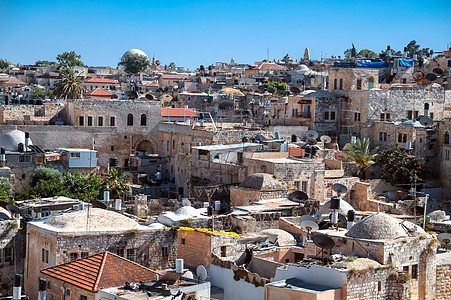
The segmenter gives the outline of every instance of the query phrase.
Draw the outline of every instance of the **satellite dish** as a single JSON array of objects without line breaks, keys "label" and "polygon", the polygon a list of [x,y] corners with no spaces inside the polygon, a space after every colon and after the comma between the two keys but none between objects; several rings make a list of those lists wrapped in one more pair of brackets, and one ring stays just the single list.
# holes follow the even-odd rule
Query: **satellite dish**
[{"label": "satellite dish", "polygon": [[310,145],[316,145],[317,143],[316,139],[314,138],[308,137],[306,140],[306,142]]},{"label": "satellite dish", "polygon": [[448,247],[449,244],[451,244],[451,234],[449,233],[442,233],[438,235],[437,238],[441,243],[445,245],[445,247]]},{"label": "satellite dish", "polygon": [[154,100],[154,96],[150,94],[146,94],[145,97],[147,100]]},{"label": "satellite dish", "polygon": [[270,93],[274,93],[275,91],[275,89],[271,87],[269,87],[265,90],[268,91]]},{"label": "satellite dish", "polygon": [[320,137],[320,140],[324,143],[329,143],[331,142],[331,138],[329,137],[330,136],[324,135]]},{"label": "satellite dish", "polygon": [[429,74],[425,74],[427,75],[425,76],[428,81],[434,81],[438,78],[436,74],[432,73],[427,73]]},{"label": "satellite dish", "polygon": [[6,209],[15,214],[21,214],[21,213],[20,209],[16,206],[12,204],[7,204],[6,207]]},{"label": "satellite dish", "polygon": [[321,234],[315,234],[312,239],[316,246],[317,246],[323,249],[330,249],[334,247],[335,246],[335,242],[329,237],[327,235]]},{"label": "satellite dish", "polygon": [[341,193],[346,193],[347,191],[346,185],[345,187],[344,185],[337,183],[335,183],[332,187],[333,190],[339,195],[343,194]]},{"label": "satellite dish", "polygon": [[311,232],[316,232],[319,228],[318,224],[314,221],[309,220],[305,220],[301,222],[301,228],[306,231],[307,231],[307,236],[309,237]]},{"label": "satellite dish", "polygon": [[426,127],[434,125],[433,124],[433,120],[431,118],[424,116],[422,117],[421,117],[419,121],[420,123],[421,124]]},{"label": "satellite dish", "polygon": [[294,94],[298,94],[302,91],[298,88],[299,87],[294,86],[290,87],[290,91]]},{"label": "satellite dish", "polygon": [[202,265],[199,265],[196,269],[196,274],[200,281],[204,281],[207,277],[207,272],[206,268]]},{"label": "satellite dish", "polygon": [[338,213],[338,222],[341,226],[342,225],[346,226],[347,224],[347,220],[346,216],[342,215],[344,214]]},{"label": "satellite dish", "polygon": [[183,199],[182,201],[182,205],[185,206],[191,206],[191,202],[187,199]]},{"label": "satellite dish", "polygon": [[423,79],[424,77],[424,73],[422,71],[416,70],[418,71],[413,72],[412,76],[415,81],[419,81]]},{"label": "satellite dish", "polygon": [[311,138],[316,139],[318,138],[318,133],[316,131],[312,130],[308,130],[307,132],[306,130],[306,134],[305,132],[307,138]]},{"label": "satellite dish", "polygon": [[435,68],[431,71],[434,71],[432,72],[440,76],[441,75],[443,74],[443,70],[440,68]]},{"label": "satellite dish", "polygon": [[297,200],[301,200],[302,201],[308,200],[309,197],[308,196],[305,192],[301,191],[294,191],[290,196],[295,199]]},{"label": "satellite dish", "polygon": [[317,219],[315,220],[319,220],[322,216],[322,212],[323,211],[319,210],[314,214],[314,217]]}]

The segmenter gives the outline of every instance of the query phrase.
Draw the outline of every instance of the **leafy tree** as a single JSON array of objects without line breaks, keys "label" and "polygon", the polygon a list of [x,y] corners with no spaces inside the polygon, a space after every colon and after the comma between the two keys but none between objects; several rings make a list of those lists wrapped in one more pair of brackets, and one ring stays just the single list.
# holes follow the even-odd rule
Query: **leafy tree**
[{"label": "leafy tree", "polygon": [[35,62],[35,65],[38,66],[58,66],[58,63],[51,61],[41,60],[39,60]]},{"label": "leafy tree", "polygon": [[268,83],[264,83],[263,86],[267,88],[271,87],[272,88],[278,93],[286,90],[286,84],[284,83],[279,82],[275,81],[272,81]]},{"label": "leafy tree", "polygon": [[42,166],[37,166],[33,171],[31,175],[32,178],[31,185],[32,186],[36,185],[39,181],[45,181],[55,179],[60,179],[61,177],[61,172],[55,169]]},{"label": "leafy tree", "polygon": [[355,143],[349,144],[346,147],[343,151],[349,156],[344,158],[352,162],[356,165],[358,170],[357,174],[362,181],[366,179],[366,173],[371,165],[375,163],[374,159],[376,158],[376,152],[378,148],[371,150],[370,145],[369,139],[365,138],[364,140],[357,139]]},{"label": "leafy tree", "polygon": [[14,204],[14,200],[13,196],[14,194],[12,190],[12,186],[10,182],[7,178],[3,177],[0,177],[0,202],[5,202],[9,203]]},{"label": "leafy tree", "polygon": [[137,54],[133,54],[127,53],[120,63],[118,64],[124,67],[124,71],[131,74],[137,74],[138,72],[142,72],[147,69],[150,65],[150,63],[149,59],[145,56],[144,56]]},{"label": "leafy tree", "polygon": [[[394,49],[390,49],[390,56],[401,56],[404,54],[400,51],[395,51]],[[381,50],[379,54],[380,59],[381,58],[385,56],[386,54],[386,50]]]},{"label": "leafy tree", "polygon": [[353,43],[352,42],[352,46],[350,56],[355,58],[357,55],[357,51]]},{"label": "leafy tree", "polygon": [[104,186],[105,190],[109,190],[110,191],[110,195],[112,199],[121,198],[124,194],[125,193],[131,191],[130,187],[126,184],[129,180],[124,176],[124,172],[122,169],[118,169],[112,168],[110,172],[110,173],[105,175],[105,179]]},{"label": "leafy tree", "polygon": [[406,46],[409,57],[413,57],[414,54],[417,54],[419,57],[426,56],[429,54],[429,48],[424,48],[420,49],[420,45],[416,44],[416,42],[415,40],[411,40],[407,46]]},{"label": "leafy tree", "polygon": [[4,69],[8,68],[11,63],[5,59],[0,59],[0,69]]},{"label": "leafy tree", "polygon": [[82,67],[86,65],[81,61],[81,55],[78,55],[73,51],[70,52],[65,52],[61,54],[57,55],[56,59],[61,67],[63,68],[67,67],[70,68],[78,66]]},{"label": "leafy tree", "polygon": [[155,63],[157,66],[160,66],[161,64],[162,63],[158,60],[156,60]]},{"label": "leafy tree", "polygon": [[61,70],[60,74],[62,78],[57,82],[53,93],[56,97],[68,99],[78,99],[82,98],[82,95],[85,90],[81,85],[79,76],[70,68],[67,67]]},{"label": "leafy tree", "polygon": [[363,49],[359,51],[357,55],[357,58],[364,58],[373,59],[378,58],[378,54],[371,50],[367,49]]},{"label": "leafy tree", "polygon": [[31,99],[42,99],[51,98],[53,94],[52,90],[49,90],[45,91],[36,87],[33,87],[29,97]]},{"label": "leafy tree", "polygon": [[376,164],[380,166],[382,173],[382,178],[394,184],[406,184],[410,183],[412,179],[421,179],[424,173],[424,163],[422,160],[415,157],[409,154],[407,150],[393,148],[393,149],[386,150],[379,153],[376,159]]}]

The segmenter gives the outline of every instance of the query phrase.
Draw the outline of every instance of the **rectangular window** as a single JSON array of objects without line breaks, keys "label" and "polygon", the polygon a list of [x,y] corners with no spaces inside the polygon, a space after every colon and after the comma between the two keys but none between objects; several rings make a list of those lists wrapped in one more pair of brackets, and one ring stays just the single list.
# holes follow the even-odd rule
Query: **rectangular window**
[{"label": "rectangular window", "polygon": [[334,90],[337,90],[338,86],[337,83],[337,79],[334,79]]},{"label": "rectangular window", "polygon": [[430,119],[434,120],[433,119],[434,114],[433,113],[429,113],[429,114]]},{"label": "rectangular window", "polygon": [[386,121],[390,121],[390,113],[386,113],[385,116]]},{"label": "rectangular window", "polygon": [[307,192],[307,181],[302,181],[301,186],[301,191],[306,192]]},{"label": "rectangular window", "polygon": [[129,260],[134,261],[135,259],[135,249],[127,249],[127,257],[125,257]]},{"label": "rectangular window", "polygon": [[80,153],[78,152],[72,152],[71,154],[70,152],[70,157],[73,158],[80,158]]},{"label": "rectangular window", "polygon": [[413,117],[413,111],[409,110],[407,112],[407,119],[411,120]]},{"label": "rectangular window", "polygon": [[450,159],[450,151],[449,150],[445,150],[444,153],[444,160],[449,161]]},{"label": "rectangular window", "polygon": [[81,252],[81,258],[87,257],[89,254],[88,252]]},{"label": "rectangular window", "polygon": [[104,117],[100,116],[98,118],[98,126],[103,126],[103,118]]},{"label": "rectangular window", "polygon": [[78,253],[74,252],[76,253],[70,253],[70,261],[73,261],[78,259]]},{"label": "rectangular window", "polygon": [[221,246],[221,257],[226,257],[227,255],[227,251],[226,246]]},{"label": "rectangular window", "polygon": [[295,181],[295,185],[296,189],[298,189],[299,191],[300,187],[300,181]]},{"label": "rectangular window", "polygon": [[161,151],[165,150],[164,149],[164,142],[162,139],[161,144]]},{"label": "rectangular window", "polygon": [[383,142],[387,141],[387,133],[385,132],[379,132],[379,141],[385,141]]},{"label": "rectangular window", "polygon": [[79,116],[79,126],[84,126],[84,116]]},{"label": "rectangular window", "polygon": [[418,264],[414,264],[416,265],[412,265],[412,271],[411,278],[413,279],[417,279],[418,277]]},{"label": "rectangular window", "polygon": [[340,90],[343,90],[343,79],[340,79]]},{"label": "rectangular window", "polygon": [[360,122],[361,114],[358,112],[357,111],[354,115],[354,121],[359,122]]},{"label": "rectangular window", "polygon": [[186,242],[185,238],[181,238],[181,244],[183,244],[183,246]]},{"label": "rectangular window", "polygon": [[380,115],[380,121],[385,121],[385,115],[386,114],[382,113]]},{"label": "rectangular window", "polygon": [[335,120],[335,112],[333,111],[331,112],[330,113],[330,120]]},{"label": "rectangular window", "polygon": [[30,155],[20,155],[18,160],[20,164],[21,163],[31,163],[32,161],[32,156]]},{"label": "rectangular window", "polygon": [[161,247],[161,252],[163,257],[168,257],[168,247]]},{"label": "rectangular window", "polygon": [[8,248],[4,248],[3,250],[3,254],[4,262],[9,262],[13,261],[13,253],[12,249],[14,249],[10,247]]},{"label": "rectangular window", "polygon": [[329,120],[329,112],[325,112],[324,114],[324,118],[325,120]]},{"label": "rectangular window", "polygon": [[110,117],[110,126],[113,127],[115,126],[115,117]]},{"label": "rectangular window", "polygon": [[406,143],[407,141],[407,134],[404,134],[403,137],[403,143]]},{"label": "rectangular window", "polygon": [[87,119],[87,125],[89,126],[93,126],[93,117],[92,116],[88,116]]},{"label": "rectangular window", "polygon": [[361,90],[362,82],[361,78],[360,80],[359,78],[357,81],[357,90]]},{"label": "rectangular window", "polygon": [[398,143],[402,143],[402,133],[399,133],[398,136]]},{"label": "rectangular window", "polygon": [[111,150],[113,153],[114,149],[114,145],[111,146]]},{"label": "rectangular window", "polygon": [[419,112],[418,111],[414,111],[414,118],[418,118],[419,114]]},{"label": "rectangular window", "polygon": [[79,300],[87,300],[88,299],[87,296],[83,295],[80,295]]},{"label": "rectangular window", "polygon": [[116,249],[116,254],[119,256],[124,257],[124,249]]},{"label": "rectangular window", "polygon": [[41,256],[42,262],[48,263],[49,259],[49,250],[42,248],[42,258]]}]

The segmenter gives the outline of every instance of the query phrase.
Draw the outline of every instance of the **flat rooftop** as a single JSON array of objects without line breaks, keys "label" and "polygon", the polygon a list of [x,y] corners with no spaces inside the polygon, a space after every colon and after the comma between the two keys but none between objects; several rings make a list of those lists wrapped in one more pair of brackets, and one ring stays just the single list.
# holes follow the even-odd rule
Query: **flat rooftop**
[{"label": "flat rooftop", "polygon": [[268,286],[269,286],[288,289],[293,290],[304,292],[312,294],[318,294],[331,290],[335,290],[337,289],[321,285],[306,282],[296,278],[288,278],[290,279],[282,280],[266,284]]}]

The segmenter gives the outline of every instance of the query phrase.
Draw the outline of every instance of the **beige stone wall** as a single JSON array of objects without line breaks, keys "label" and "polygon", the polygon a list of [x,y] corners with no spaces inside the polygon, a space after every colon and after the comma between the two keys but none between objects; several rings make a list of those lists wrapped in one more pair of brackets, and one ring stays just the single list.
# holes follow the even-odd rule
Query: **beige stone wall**
[{"label": "beige stone wall", "polygon": [[[188,266],[195,267],[199,265],[204,265],[208,269],[210,265],[211,261],[211,236],[210,234],[197,231],[178,231],[178,249],[177,258],[181,258],[184,259],[184,264]],[[185,239],[183,244],[182,239]]]},{"label": "beige stone wall", "polygon": [[[47,300],[58,300],[62,299],[69,300],[79,300],[81,295],[86,296],[88,300],[94,300],[96,293],[81,288],[69,283],[47,275],[41,273],[40,278],[46,279],[49,285],[47,292]],[[34,298],[34,295],[27,294],[31,299],[37,299],[37,294]],[[69,290],[70,295],[64,295],[64,291],[66,291]]]},{"label": "beige stone wall", "polygon": [[310,293],[306,291],[294,289],[286,288],[282,288],[271,286],[265,285],[265,300],[277,300],[281,299],[292,300],[296,300],[300,299],[307,300],[338,300],[342,299],[342,289],[330,290],[314,293]]},{"label": "beige stone wall", "polygon": [[[352,69],[335,69],[329,70],[329,91],[338,95],[343,96],[341,95],[347,96],[349,90],[357,90],[357,80],[361,80],[361,90],[368,90],[368,83],[371,77],[374,80],[373,88],[379,88],[379,84],[378,80],[379,76],[379,70],[369,69],[364,69],[354,68]],[[343,80],[342,89],[340,89],[340,80]],[[334,83],[337,78],[337,88],[335,89]]]},{"label": "beige stone wall", "polygon": [[435,299],[440,300],[447,300],[451,299],[451,289],[450,291],[451,283],[451,265],[447,264],[448,265],[438,265],[436,269],[436,292]]},{"label": "beige stone wall", "polygon": [[[438,154],[436,158],[435,166],[440,170],[439,177],[441,180],[443,190],[441,194],[445,197],[449,197],[451,194],[451,118],[449,118],[444,120],[439,126],[439,130],[437,134],[438,150]],[[444,141],[446,131],[450,134],[450,144],[445,144]],[[449,158],[450,159],[446,160],[447,153],[449,153]]]},{"label": "beige stone wall", "polygon": [[24,124],[44,124],[50,120],[54,116],[65,107],[54,105],[2,105],[0,108],[0,124],[20,124],[21,121]]}]

